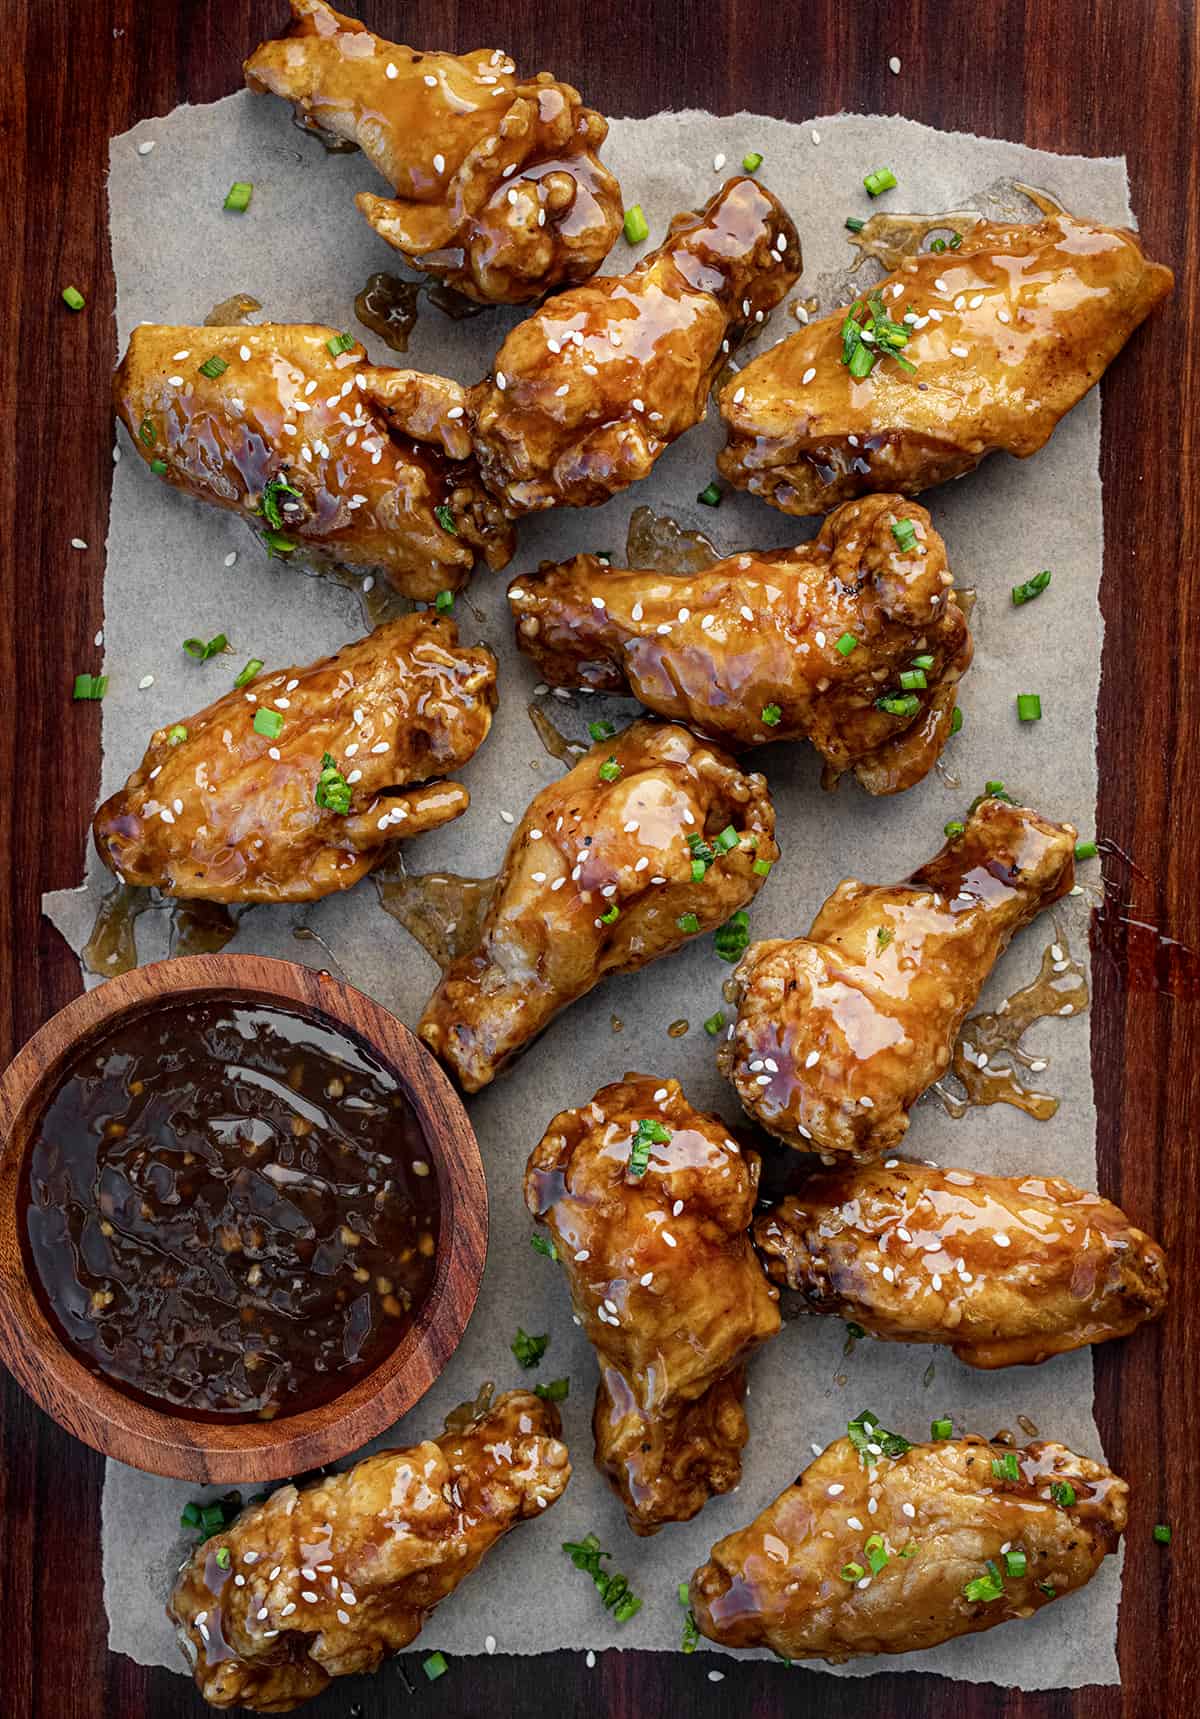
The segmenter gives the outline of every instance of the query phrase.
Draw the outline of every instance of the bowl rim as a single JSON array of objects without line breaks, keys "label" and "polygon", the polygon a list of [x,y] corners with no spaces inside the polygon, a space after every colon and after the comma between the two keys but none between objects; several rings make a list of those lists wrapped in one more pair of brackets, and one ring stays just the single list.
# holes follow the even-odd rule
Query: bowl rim
[{"label": "bowl rim", "polygon": [[[178,957],[129,970],[76,997],[35,1032],[0,1076],[0,1359],[33,1400],[64,1429],[101,1453],[148,1472],[203,1483],[270,1481],[336,1461],[388,1428],[429,1390],[458,1346],[476,1302],[488,1246],[488,1194],[478,1142],[460,1099],[435,1058],[406,1026],[374,999],[318,968],[251,954],[208,954]],[[393,1350],[371,1372],[323,1405],[272,1420],[229,1423],[193,1419],[130,1396],[80,1362],[50,1321],[30,1280],[22,1238],[24,1167],[37,1125],[66,1067],[87,1043],[103,1037],[118,1021],[205,994],[246,996],[316,1016],[362,1040],[394,1071],[417,1115],[439,1183],[440,1213],[434,1281],[417,1317]]]}]

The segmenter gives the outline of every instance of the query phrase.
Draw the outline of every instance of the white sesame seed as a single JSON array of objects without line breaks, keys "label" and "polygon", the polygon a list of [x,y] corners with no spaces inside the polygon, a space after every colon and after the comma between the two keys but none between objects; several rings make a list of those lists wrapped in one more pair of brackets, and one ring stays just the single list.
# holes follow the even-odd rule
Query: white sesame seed
[{"label": "white sesame seed", "polygon": [[820,133],[814,129],[811,132],[811,140],[814,145],[819,145],[821,140]]},{"label": "white sesame seed", "polygon": [[154,685],[155,677],[151,674],[147,674],[141,678],[138,684],[139,690],[145,690]]},{"label": "white sesame seed", "polygon": [[745,396],[745,387],[740,385],[733,395],[733,404],[737,405],[741,403]]},{"label": "white sesame seed", "polygon": [[497,370],[495,378],[496,384],[499,390],[504,391],[507,385],[507,380],[503,372]]},{"label": "white sesame seed", "polygon": [[803,374],[801,379],[802,385],[806,385],[810,383],[816,375],[816,371],[815,367],[810,366]]},{"label": "white sesame seed", "polygon": [[380,740],[373,744],[370,749],[372,754],[379,755],[386,753],[390,750],[390,744],[385,740]]},{"label": "white sesame seed", "polygon": [[910,1519],[915,1518],[916,1511],[914,1506],[911,1502],[905,1501],[902,1506],[902,1511],[904,1515]]},{"label": "white sesame seed", "polygon": [[725,1674],[719,1671],[710,1670],[707,1675],[710,1682],[716,1683],[723,1680]]},{"label": "white sesame seed", "polygon": [[280,1614],[283,1619],[295,1612],[297,1608],[294,1602],[289,1602],[282,1610]]},{"label": "white sesame seed", "polygon": [[427,87],[437,87],[437,78],[431,74],[425,74],[423,80]]},{"label": "white sesame seed", "polygon": [[726,164],[726,156],[722,153],[718,153],[714,157],[713,164],[714,171],[720,171]]},{"label": "white sesame seed", "polygon": [[156,145],[156,140],[148,140],[141,143],[137,146],[138,155],[145,156],[152,152]]},{"label": "white sesame seed", "polygon": [[513,814],[506,810],[502,809],[499,812],[500,819],[506,824],[511,825],[515,822]]},{"label": "white sesame seed", "polygon": [[588,1669],[594,1668],[596,1661],[596,1656],[594,1651],[589,1650],[585,1657],[585,1663]]},{"label": "white sesame seed", "polygon": [[896,56],[892,56],[888,62],[889,69],[894,75],[898,75],[901,70],[901,60]]},{"label": "white sesame seed", "polygon": [[805,1068],[812,1068],[820,1061],[820,1054],[818,1050],[812,1049],[808,1054],[805,1060]]},{"label": "white sesame seed", "polygon": [[674,1249],[677,1245],[676,1239],[664,1229],[661,1233],[664,1243]]},{"label": "white sesame seed", "polygon": [[959,344],[953,344],[950,348],[951,354],[958,358],[966,358],[969,354],[969,350],[966,346]]},{"label": "white sesame seed", "polygon": [[1010,1247],[1010,1238],[1005,1232],[996,1232],[994,1236],[995,1244],[1003,1248]]},{"label": "white sesame seed", "polygon": [[[832,1483],[827,1489],[829,1497],[837,1497],[844,1491],[844,1487],[843,1483]],[[813,1450],[820,1454],[819,1447],[814,1445]]]},{"label": "white sesame seed", "polygon": [[847,1517],[847,1525],[855,1531],[862,1531],[863,1525],[860,1519],[856,1516]]},{"label": "white sesame seed", "polygon": [[268,748],[268,756],[274,760],[279,761],[281,754],[279,748],[272,746]]}]

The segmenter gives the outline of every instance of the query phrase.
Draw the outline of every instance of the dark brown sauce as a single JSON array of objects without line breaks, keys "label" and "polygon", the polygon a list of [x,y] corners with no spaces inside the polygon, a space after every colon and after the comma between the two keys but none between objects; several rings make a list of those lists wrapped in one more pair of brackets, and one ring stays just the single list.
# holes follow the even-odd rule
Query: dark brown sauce
[{"label": "dark brown sauce", "polygon": [[668,1035],[675,1040],[686,1035],[690,1027],[690,1022],[685,1018],[681,1018],[672,1022],[667,1029]]},{"label": "dark brown sauce", "polygon": [[372,274],[355,298],[355,314],[360,323],[380,336],[389,348],[398,352],[407,352],[411,333],[418,319],[421,284],[381,270]]},{"label": "dark brown sauce", "polygon": [[248,324],[252,315],[262,309],[262,303],[251,295],[244,293],[236,293],[228,298],[213,305],[205,317],[203,326],[216,327]]},{"label": "dark brown sauce", "polygon": [[851,266],[852,274],[868,259],[879,262],[887,273],[897,269],[904,260],[930,248],[929,242],[940,236],[948,242],[958,233],[964,236],[983,219],[979,210],[953,210],[931,215],[880,210],[869,217],[858,232],[847,231],[846,237],[857,253]]},{"label": "dark brown sauce", "polygon": [[684,528],[670,515],[657,515],[647,505],[634,509],[629,523],[626,548],[626,561],[629,568],[694,574],[704,571],[722,558],[719,550],[702,532]]},{"label": "dark brown sauce", "polygon": [[397,1077],[351,1036],[289,1010],[212,997],[141,1013],[77,1056],[47,1106],[29,1159],[25,1216],[31,1275],[74,1354],[136,1397],[204,1419],[245,1420],[302,1412],[337,1395],[377,1366],[412,1323],[433,1282],[440,1199],[420,1125]]},{"label": "dark brown sauce", "polygon": [[339,587],[353,591],[359,599],[365,626],[371,630],[410,611],[411,605],[390,583],[381,571],[372,575],[361,568],[351,568],[326,556],[312,545],[305,544],[300,551],[289,558],[289,564],[297,567],[309,576],[322,578]]},{"label": "dark brown sauce", "polygon": [[819,314],[820,305],[818,297],[814,295],[806,298],[794,300],[790,308],[792,316],[801,324],[805,324],[813,317]]},{"label": "dark brown sauce", "polygon": [[131,970],[139,964],[136,942],[136,922],[145,911],[168,908],[171,921],[169,952],[170,956],[220,952],[236,934],[239,911],[214,902],[175,900],[163,896],[157,891],[115,882],[101,900],[90,937],[81,954],[86,970],[101,977],[111,977]]},{"label": "dark brown sauce", "polygon": [[474,1399],[469,1399],[453,1407],[444,1417],[444,1428],[447,1433],[459,1433],[467,1431],[474,1421],[490,1412],[495,1392],[495,1382],[490,1380],[484,1380]]},{"label": "dark brown sauce", "polygon": [[588,749],[587,745],[569,740],[556,726],[543,708],[533,701],[527,705],[527,712],[535,730],[546,752],[552,757],[572,766]]},{"label": "dark brown sauce", "polygon": [[416,939],[444,972],[457,959],[478,947],[484,922],[498,883],[497,877],[471,878],[449,873],[407,874],[395,863],[372,874],[382,907]]},{"label": "dark brown sauce", "polygon": [[1048,1120],[1059,1108],[1059,1099],[1026,1083],[1021,1072],[1041,1073],[1048,1059],[1033,1058],[1020,1047],[1023,1034],[1038,1020],[1059,1016],[1075,1016],[1087,1008],[1090,994],[1083,966],[1073,956],[1061,931],[1044,952],[1038,977],[1004,1001],[996,1012],[971,1016],[964,1024],[953,1054],[952,1073],[966,1095],[962,1099],[940,1082],[934,1088],[949,1114],[958,1119],[971,1107],[1003,1102],[1013,1105],[1038,1120]]}]

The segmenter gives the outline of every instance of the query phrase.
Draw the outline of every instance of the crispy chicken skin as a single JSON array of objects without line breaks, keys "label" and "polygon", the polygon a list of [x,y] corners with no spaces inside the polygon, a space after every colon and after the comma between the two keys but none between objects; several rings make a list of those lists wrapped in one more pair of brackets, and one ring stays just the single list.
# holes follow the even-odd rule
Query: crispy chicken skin
[{"label": "crispy chicken skin", "polygon": [[[589,1104],[556,1115],[528,1161],[524,1186],[527,1207],[550,1231],[567,1275],[575,1313],[599,1357],[601,1372],[593,1420],[597,1464],[621,1497],[631,1529],[642,1536],[695,1515],[709,1497],[737,1485],[748,1430],[743,1405],[745,1358],[779,1330],[778,1291],[769,1286],[748,1239],[761,1165],[756,1153],[743,1151],[718,1117],[692,1109],[676,1080],[631,1074],[598,1092]],[[670,1138],[650,1144],[647,1168],[640,1176],[630,1169],[631,1150],[642,1121],[657,1122]]]},{"label": "crispy chicken skin", "polygon": [[1127,230],[1088,225],[1062,212],[1036,224],[977,224],[955,252],[911,257],[874,287],[892,320],[915,317],[903,356],[916,367],[912,375],[885,357],[860,381],[842,361],[844,308],[818,320],[755,359],[720,394],[720,408],[729,436],[717,463],[724,477],[790,515],[816,515],[856,495],[874,491],[915,493],[969,471],[994,449],[1025,457],[1042,448],[1058,422],[1097,381],[1139,324],[1172,289],[1172,273],[1146,259],[1136,236]]},{"label": "crispy chicken skin", "polygon": [[[849,1437],[836,1440],[753,1523],[721,1540],[690,1582],[690,1603],[702,1634],[729,1647],[766,1647],[788,1659],[846,1660],[860,1655],[916,1651],[1023,1616],[1085,1585],[1114,1550],[1126,1524],[1128,1485],[1104,1466],[1047,1441],[1013,1451],[1020,1479],[1004,1479],[992,1470],[1010,1448],[974,1437],[911,1446],[898,1457],[859,1455]],[[967,1598],[967,1585],[989,1577],[994,1566],[1003,1591],[991,1598]],[[1002,1547],[1025,1556],[1025,1575],[1010,1575]],[[1056,1503],[1050,1488],[1065,1485],[1073,1503]],[[871,1550],[887,1552],[887,1562],[871,1573]]]},{"label": "crispy chicken skin", "polygon": [[981,1369],[1040,1362],[1050,1356],[1126,1334],[1163,1311],[1168,1288],[1164,1250],[1108,1201],[1055,1177],[1001,1177],[891,1160],[819,1174],[754,1221],[754,1239],[773,1280],[803,1294],[812,1312],[837,1314],[883,1339],[947,1344],[959,1360]]},{"label": "crispy chicken skin", "polygon": [[[333,1678],[372,1671],[416,1638],[431,1612],[478,1564],[492,1545],[520,1521],[538,1516],[561,1496],[571,1472],[556,1408],[530,1393],[514,1390],[465,1428],[405,1449],[383,1451],[302,1491],[287,1483],[194,1551],[176,1581],[167,1609],[204,1700],[216,1708],[244,1707],[267,1713],[286,1712],[325,1689]],[[217,1563],[220,1548],[228,1548],[229,1560]]]},{"label": "crispy chicken skin", "polygon": [[702,211],[676,216],[661,247],[648,253],[626,274],[599,278],[552,299],[509,333],[496,356],[491,375],[471,390],[474,444],[485,483],[513,516],[558,505],[595,506],[646,475],[669,444],[704,417],[710,387],[731,346],[781,301],[800,273],[801,255],[795,228],[775,196],[750,178],[729,180]]},{"label": "crispy chicken skin", "polygon": [[[711,931],[748,904],[765,880],[754,863],[775,861],[774,811],[764,777],[741,772],[730,757],[677,726],[641,720],[592,748],[567,774],[537,793],[514,831],[477,949],[450,964],[425,1010],[417,1031],[469,1093],[481,1089],[561,1011],[610,974],[632,972],[680,947],[690,936]],[[717,857],[702,880],[695,882],[689,836],[711,840],[730,829],[737,844]],[[698,932],[680,929],[679,918],[694,914]]]},{"label": "crispy chicken skin", "polygon": [[[650,709],[737,749],[774,740],[810,739],[822,756],[830,782],[851,769],[872,793],[892,793],[911,786],[929,772],[949,736],[958,680],[971,662],[972,643],[966,620],[955,602],[943,542],[923,508],[897,496],[873,496],[837,508],[814,541],[792,548],[734,555],[696,574],[614,570],[588,553],[519,577],[508,588],[518,642],[548,684],[635,695]],[[877,706],[879,697],[899,690],[899,676],[919,654],[933,659],[912,715],[889,714]],[[892,527],[910,520],[915,534],[911,548],[902,550]],[[846,655],[837,645],[847,637],[855,641]]]},{"label": "crispy chicken skin", "polygon": [[909,1127],[909,1111],[921,1094],[946,1071],[962,1021],[1012,934],[1073,887],[1075,831],[1001,799],[983,798],[968,817],[964,830],[906,881],[888,886],[844,880],[820,909],[806,938],[763,941],[749,946],[730,981],[738,1011],[734,1032],[718,1051],[721,1070],[732,1080],[748,1116],[799,1150],[866,1161],[895,1146]]},{"label": "crispy chicken skin", "polygon": [[463,55],[423,52],[384,40],[319,0],[290,0],[294,23],[282,37],[262,44],[244,65],[248,86],[292,100],[302,125],[342,144],[357,145],[397,193],[392,199],[363,191],[355,202],[371,226],[410,263],[481,303],[524,303],[593,274],[621,230],[621,188],[597,156],[609,129],[603,117],[583,105],[578,91],[545,72],[522,79],[507,53],[483,48]]},{"label": "crispy chicken skin", "polygon": [[[461,785],[434,779],[468,762],[488,734],[496,701],[496,661],[485,648],[459,646],[454,622],[414,613],[379,627],[370,635],[305,668],[287,668],[260,675],[245,689],[232,689],[196,715],[155,731],[139,768],[94,814],[93,834],[100,857],[125,883],[156,887],[169,895],[227,903],[306,901],[349,888],[374,867],[393,843],[448,822],[466,810],[470,797]],[[316,790],[327,753],[351,788],[350,810],[345,816],[317,803]],[[256,711],[277,708],[283,723],[277,738],[255,731]]]},{"label": "crispy chicken skin", "polygon": [[[158,475],[194,498],[221,506],[351,566],[379,567],[402,594],[427,601],[466,582],[479,551],[494,569],[506,565],[513,550],[513,528],[482,489],[463,425],[446,415],[465,400],[464,390],[446,379],[371,367],[357,341],[334,356],[339,331],[322,325],[265,324],[218,327],[143,325],[135,328],[113,381],[115,407],[143,460],[166,466]],[[225,367],[214,378],[200,369],[214,360]]]}]

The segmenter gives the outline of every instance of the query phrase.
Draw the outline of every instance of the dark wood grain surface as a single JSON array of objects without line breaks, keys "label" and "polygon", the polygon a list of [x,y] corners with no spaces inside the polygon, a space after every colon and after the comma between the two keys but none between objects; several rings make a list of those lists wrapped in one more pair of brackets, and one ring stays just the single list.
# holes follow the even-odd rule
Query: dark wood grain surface
[{"label": "dark wood grain surface", "polygon": [[[1110,1460],[1135,1482],[1118,1639],[1123,1687],[1028,1695],[884,1671],[865,1684],[767,1664],[727,1665],[724,1682],[707,1682],[710,1659],[609,1653],[587,1670],[582,1654],[459,1660],[437,1685],[426,1685],[417,1656],[331,1691],[313,1710],[327,1719],[381,1719],[406,1710],[471,1715],[832,1715],[855,1709],[888,1719],[1136,1719],[1193,1714],[1200,1694],[1197,1417],[1200,1335],[1196,1293],[1200,1032],[1194,948],[1200,948],[1200,685],[1200,351],[1197,341],[1200,240],[1200,16],[1192,0],[773,0],[642,0],[607,7],[601,0],[364,0],[359,9],[382,34],[431,46],[505,45],[525,68],[549,66],[610,115],[686,105],[802,118],[843,109],[886,111],[1056,150],[1126,154],[1134,203],[1149,250],[1177,270],[1176,296],[1136,337],[1103,384],[1106,635],[1100,713],[1100,832],[1117,846],[1105,867],[1118,885],[1097,929],[1092,1047],[1100,1120],[1101,1189],[1165,1241],[1172,1255],[1174,1301],[1164,1325],[1096,1352],[1098,1414]],[[80,986],[74,958],[39,916],[39,892],[76,883],[98,778],[99,707],[70,707],[72,674],[93,664],[92,637],[103,622],[101,586],[112,438],[105,380],[115,352],[104,186],[108,136],[183,102],[207,102],[239,87],[241,58],[283,21],[283,0],[1,0],[3,180],[0,201],[1,374],[0,553],[0,1055],[5,1058]],[[187,1680],[107,1655],[100,1567],[100,1458],[59,1432],[6,1377],[0,1409],[1,1711],[6,1719],[172,1719],[204,1711]],[[72,281],[88,294],[87,312],[72,317],[58,295]],[[1171,1551],[1152,1544],[1152,1523],[1174,1524]]]}]

